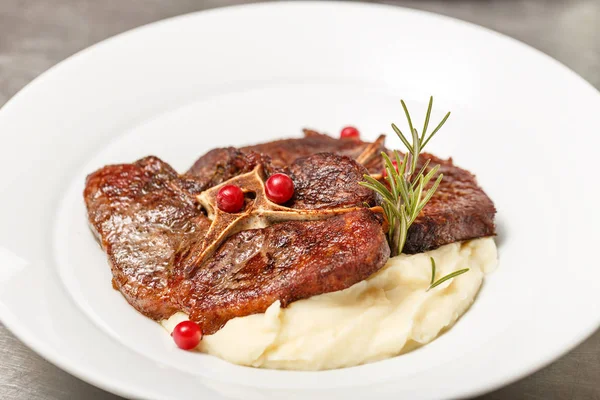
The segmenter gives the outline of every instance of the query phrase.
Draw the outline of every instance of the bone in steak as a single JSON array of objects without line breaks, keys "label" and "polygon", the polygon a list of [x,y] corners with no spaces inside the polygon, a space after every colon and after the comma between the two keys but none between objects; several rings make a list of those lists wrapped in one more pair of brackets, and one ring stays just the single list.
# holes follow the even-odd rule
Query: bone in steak
[{"label": "bone in steak", "polygon": [[285,308],[290,302],[320,294],[344,289],[368,277],[382,267],[389,257],[389,248],[378,220],[372,212],[364,208],[323,220],[303,222],[293,221],[276,224],[264,229],[254,229],[242,231],[230,237],[219,249],[205,266],[197,271],[189,281],[184,278],[175,281],[174,291],[184,311],[200,324],[207,333],[215,332],[231,318],[263,312],[278,299]]},{"label": "bone in steak", "polygon": [[[267,198],[265,187],[266,173],[262,165],[258,165],[249,173],[239,175],[222,184],[203,191],[197,198],[206,211],[212,222],[202,246],[196,248],[182,264],[187,276],[191,275],[210,258],[226,238],[239,231],[254,227],[265,227],[277,222],[296,220],[317,220],[348,212],[358,207],[373,206],[376,200],[374,192],[359,185],[359,181],[367,170],[346,156],[340,156],[329,153],[321,153],[311,156],[297,159],[290,168],[296,189],[294,196],[285,206],[274,203]],[[219,191],[225,184],[238,186],[253,197],[238,214],[221,211],[216,205]],[[382,212],[381,207],[376,207],[377,211]],[[329,188],[324,196],[325,187]],[[330,188],[340,188],[334,191]]]},{"label": "bone in steak", "polygon": [[[249,160],[245,153],[238,156],[235,152],[226,152],[235,155],[227,160],[245,160],[231,169],[222,169],[232,163],[217,164],[217,172],[204,172],[204,176],[178,175],[169,165],[154,157],[148,157],[133,164],[107,166],[88,176],[84,194],[90,222],[109,258],[113,274],[113,284],[137,310],[154,319],[168,318],[174,311],[184,311],[201,324],[205,334],[213,333],[231,318],[262,312],[277,299],[284,305],[296,300],[346,288],[364,279],[382,267],[390,255],[380,219],[362,204],[365,200],[374,204],[374,195],[355,183],[331,198],[311,198],[311,191],[305,191],[301,200],[314,205],[319,210],[295,209],[263,203],[256,213],[250,213],[262,197],[261,184],[253,188],[256,199],[247,201],[246,210],[249,214],[269,217],[262,223],[275,225],[258,229],[245,229],[235,221],[216,222],[214,202],[211,211],[207,216],[200,205],[217,187],[210,188],[197,195],[199,189],[211,185],[205,177],[221,182],[223,170],[232,175],[247,171],[250,165],[257,165],[251,170],[232,179],[259,179],[252,174],[265,174],[262,165]],[[299,178],[308,181],[323,168],[337,173],[317,176],[332,185],[344,174],[358,178],[367,170],[347,157],[330,154],[309,157],[289,166]],[[216,233],[231,226],[230,236],[211,238],[221,244],[206,254],[207,239],[216,226]]]}]

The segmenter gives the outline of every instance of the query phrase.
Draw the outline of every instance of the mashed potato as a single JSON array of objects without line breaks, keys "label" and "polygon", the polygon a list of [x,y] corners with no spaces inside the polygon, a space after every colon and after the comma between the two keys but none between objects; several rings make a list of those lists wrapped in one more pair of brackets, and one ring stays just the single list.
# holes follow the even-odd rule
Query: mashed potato
[{"label": "mashed potato", "polygon": [[[348,367],[394,356],[431,341],[443,330],[451,326],[471,305],[481,285],[484,275],[496,266],[497,254],[494,239],[484,238],[467,242],[450,244],[429,252],[413,255],[402,255],[393,258],[377,273],[345,290],[320,295],[295,302],[283,309],[277,301],[264,313],[232,319],[217,333],[204,337],[199,347],[201,351],[240,365],[277,369],[318,370]],[[437,267],[436,280],[458,269],[470,267],[470,271],[427,291],[431,278],[431,265],[429,257],[434,257]],[[170,333],[178,322],[188,319],[184,313],[178,313],[161,323]]]}]

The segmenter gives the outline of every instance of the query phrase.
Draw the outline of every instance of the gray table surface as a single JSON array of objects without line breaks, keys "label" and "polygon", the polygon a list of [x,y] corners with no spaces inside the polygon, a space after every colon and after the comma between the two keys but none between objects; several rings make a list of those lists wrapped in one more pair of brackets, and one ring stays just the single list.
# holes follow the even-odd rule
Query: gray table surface
[{"label": "gray table surface", "polygon": [[[156,20],[194,11],[228,5],[246,3],[251,1],[185,0],[0,0],[0,106],[31,80],[57,62],[90,45],[116,34]],[[407,0],[382,2],[436,12],[473,22],[512,36],[541,50],[561,61],[581,75],[596,87],[600,89],[600,0]],[[41,399],[118,399],[118,397],[91,386],[51,365],[26,347],[0,324],[0,399],[8,400]],[[480,400],[505,399],[600,399],[600,330],[577,348],[548,367],[527,378],[490,394],[480,397]]]}]

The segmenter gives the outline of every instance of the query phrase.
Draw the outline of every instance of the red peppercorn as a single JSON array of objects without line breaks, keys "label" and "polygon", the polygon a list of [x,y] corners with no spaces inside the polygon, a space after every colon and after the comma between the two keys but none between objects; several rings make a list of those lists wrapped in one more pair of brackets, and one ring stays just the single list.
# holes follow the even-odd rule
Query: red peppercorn
[{"label": "red peppercorn", "polygon": [[346,138],[359,139],[360,135],[358,130],[354,127],[350,126],[346,126],[348,127],[343,128],[340,134],[340,138],[344,139]]},{"label": "red peppercorn", "polygon": [[244,194],[242,190],[237,186],[233,185],[225,185],[218,191],[217,198],[217,205],[219,209],[225,212],[232,213],[236,213],[241,211],[244,206]]},{"label": "red peppercorn", "polygon": [[287,174],[277,173],[268,178],[265,184],[266,194],[269,199],[274,202],[278,204],[283,204],[290,200],[294,193],[294,185],[292,180]]},{"label": "red peppercorn", "polygon": [[198,346],[202,338],[202,333],[201,329],[199,325],[192,321],[183,321],[176,325],[173,331],[172,336],[177,346],[182,349],[186,350],[190,350]]},{"label": "red peppercorn", "polygon": [[[396,171],[397,173],[398,171],[398,165],[396,160],[392,160],[392,163]],[[384,178],[387,177],[387,168],[384,167],[383,170],[382,174]]]}]

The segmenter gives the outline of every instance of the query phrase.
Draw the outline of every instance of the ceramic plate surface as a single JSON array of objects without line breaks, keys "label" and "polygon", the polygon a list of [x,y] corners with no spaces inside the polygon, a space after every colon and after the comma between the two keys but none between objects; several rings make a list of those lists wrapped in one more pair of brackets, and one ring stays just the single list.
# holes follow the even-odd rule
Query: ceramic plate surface
[{"label": "ceramic plate surface", "polygon": [[[600,215],[597,211],[598,183],[593,179],[600,140],[600,94],[560,63],[514,40],[464,22],[402,8],[342,3],[276,3],[220,9],[175,18],[133,30],[87,49],[46,72],[14,97],[0,112],[0,167],[3,172],[0,218],[0,319],[26,344],[52,362],[88,382],[127,397],[159,399],[193,398],[278,399],[451,398],[475,395],[501,386],[539,369],[575,346],[599,328],[600,272],[596,252]],[[129,162],[149,154],[157,155],[182,172],[200,155],[213,147],[246,144],[299,135],[304,126],[335,134],[348,123],[357,126],[368,140],[390,130],[389,123],[404,121],[399,99],[405,99],[416,116],[424,112],[429,95],[435,95],[435,118],[451,109],[453,115],[429,149],[476,173],[481,184],[498,206],[500,266],[489,275],[473,307],[451,330],[427,346],[403,356],[359,367],[316,373],[261,370],[232,365],[214,357],[179,351],[159,325],[137,313],[112,287],[106,259],[88,229],[82,197],[85,174],[108,163]],[[388,136],[389,146],[402,146],[395,136]]]}]

